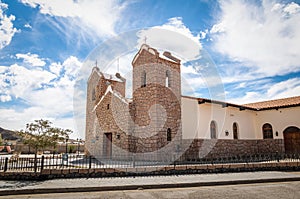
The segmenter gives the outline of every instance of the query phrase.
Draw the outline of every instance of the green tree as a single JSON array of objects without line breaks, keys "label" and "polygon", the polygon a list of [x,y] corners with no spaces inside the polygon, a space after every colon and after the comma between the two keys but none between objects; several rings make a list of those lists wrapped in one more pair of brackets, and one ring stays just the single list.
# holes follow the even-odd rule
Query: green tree
[{"label": "green tree", "polygon": [[34,120],[34,122],[29,124],[26,124],[26,126],[25,130],[21,130],[17,133],[21,136],[23,143],[28,145],[32,148],[34,149],[34,165],[35,171],[36,173],[37,163],[37,156],[38,150],[48,147],[54,147],[57,145],[58,141],[61,141],[67,138],[72,132],[71,130],[67,129],[63,129],[51,126],[52,124],[50,121],[41,119],[39,120]]}]

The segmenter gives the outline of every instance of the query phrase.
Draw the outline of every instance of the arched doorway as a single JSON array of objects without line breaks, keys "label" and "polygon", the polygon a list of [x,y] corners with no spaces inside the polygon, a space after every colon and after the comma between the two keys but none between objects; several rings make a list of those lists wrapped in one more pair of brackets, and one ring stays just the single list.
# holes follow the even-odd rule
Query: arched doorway
[{"label": "arched doorway", "polygon": [[273,132],[272,125],[268,123],[265,123],[262,128],[263,134],[263,139],[273,139]]},{"label": "arched doorway", "polygon": [[236,122],[234,122],[233,125],[233,137],[234,139],[238,139],[238,126]]},{"label": "arched doorway", "polygon": [[294,126],[289,126],[291,127],[288,127],[283,131],[284,139],[285,152],[288,153],[299,154],[300,152],[300,130],[299,128]]},{"label": "arched doorway", "polygon": [[211,139],[216,139],[217,137],[217,131],[216,122],[215,121],[211,121],[210,126]]}]

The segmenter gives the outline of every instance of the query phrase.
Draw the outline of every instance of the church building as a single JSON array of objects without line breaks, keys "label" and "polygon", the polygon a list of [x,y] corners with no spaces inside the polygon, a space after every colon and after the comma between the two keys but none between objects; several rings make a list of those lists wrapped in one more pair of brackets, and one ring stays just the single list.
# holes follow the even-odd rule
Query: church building
[{"label": "church building", "polygon": [[97,66],[93,68],[87,84],[86,127],[86,152],[94,156],[110,158],[117,157],[125,157],[129,154],[135,154],[158,153],[167,155],[176,152],[183,158],[228,157],[242,155],[270,154],[281,153],[300,153],[300,97],[295,97],[241,105],[207,99],[181,95],[181,61],[169,52],[161,53],[148,45],[143,44],[132,61],[132,98],[125,98],[126,79],[119,73],[112,75],[101,72]]}]

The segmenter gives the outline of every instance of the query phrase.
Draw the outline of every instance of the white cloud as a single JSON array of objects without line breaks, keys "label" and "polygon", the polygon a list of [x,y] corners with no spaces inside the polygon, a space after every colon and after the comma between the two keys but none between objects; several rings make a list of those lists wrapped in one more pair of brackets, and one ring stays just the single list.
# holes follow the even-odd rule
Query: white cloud
[{"label": "white cloud", "polygon": [[[293,78],[291,79],[290,79],[274,83],[272,83],[269,81],[261,81],[260,84],[257,84],[257,88],[252,91],[250,91],[246,92],[245,96],[240,97],[236,98],[231,98],[227,100],[230,102],[239,104],[243,104],[255,102],[268,100],[285,98],[287,97],[291,97],[300,95],[300,78]],[[250,86],[247,84],[246,82],[246,86]]]},{"label": "white cloud", "polygon": [[200,57],[200,51],[202,48],[200,41],[200,35],[193,35],[190,29],[185,26],[182,20],[183,19],[179,17],[175,17],[169,19],[167,23],[160,26],[155,26],[151,28],[144,30],[140,31],[138,37],[139,35],[138,48],[144,43],[146,37],[146,43],[154,47],[164,50],[166,49],[174,53],[178,56],[183,60],[194,60]]},{"label": "white cloud", "polygon": [[259,4],[249,1],[240,0],[238,1],[220,1],[221,14],[219,17],[218,23],[213,26],[210,31],[210,36],[213,38],[215,50],[227,56],[233,60],[248,66],[254,66],[255,73],[270,76],[298,71],[300,70],[300,28],[299,24],[300,18],[299,5],[295,3],[282,4],[267,0],[263,1]]},{"label": "white cloud", "polygon": [[[21,111],[11,108],[0,108],[0,122],[1,120],[0,127],[12,130],[17,130],[24,129],[26,124],[32,122],[37,119],[46,119],[52,122],[54,126],[62,128],[67,129],[67,128],[73,130],[75,129],[75,126],[74,121],[72,117],[56,117],[58,116],[49,117],[50,114],[46,112],[43,108],[39,107],[30,107]],[[72,135],[70,136],[74,138],[80,137],[83,138],[85,137],[81,134],[77,134],[76,129]]]},{"label": "white cloud", "polygon": [[281,98],[293,96],[298,95],[300,94],[300,78],[293,78],[285,81],[279,82],[270,87],[267,92],[267,96],[268,96],[273,99],[277,98]]},{"label": "white cloud", "polygon": [[206,31],[200,31],[200,39],[205,39],[207,34],[208,34],[208,29],[204,30]]},{"label": "white cloud", "polygon": [[32,29],[32,26],[28,23],[27,23],[23,26],[26,28]]},{"label": "white cloud", "polygon": [[8,9],[8,5],[4,3],[1,2],[1,0],[0,1],[0,49],[1,49],[10,44],[12,38],[17,31],[17,29],[13,27],[13,21],[15,20],[15,16],[13,15],[7,16],[7,15],[3,13]]},{"label": "white cloud", "polygon": [[4,93],[0,98],[2,102],[10,100],[13,97],[22,101],[26,105],[16,103],[14,108],[2,108],[0,116],[1,126],[10,129],[17,129],[24,128],[26,123],[42,118],[51,120],[53,123],[65,128],[76,130],[73,119],[73,101],[75,78],[80,67],[81,67],[81,63],[75,56],[71,56],[62,63],[52,63],[48,70],[44,68],[34,68],[30,70],[23,66],[15,64],[7,67],[1,66],[0,69],[0,93]]},{"label": "white cloud", "polygon": [[7,92],[7,89],[9,89],[9,94],[15,96],[16,98],[21,97],[26,95],[30,95],[30,92],[35,89],[39,89],[43,88],[43,85],[48,84],[49,84],[51,80],[55,78],[56,76],[49,72],[44,70],[30,70],[22,66],[20,66],[16,64],[15,64],[8,67],[7,72],[1,75],[3,81],[0,83],[6,85],[6,87],[0,92]]},{"label": "white cloud", "polygon": [[58,0],[21,0],[21,2],[34,8],[39,7],[40,13],[51,16],[64,18],[67,22],[60,21],[64,28],[60,27],[55,20],[51,20],[50,22],[63,32],[66,34],[71,34],[75,32],[80,34],[84,32],[83,36],[91,37],[100,36],[110,36],[115,34],[115,26],[121,16],[122,11],[126,8],[127,3],[122,2],[115,0],[76,0],[78,1],[70,0],[63,0],[65,1]]},{"label": "white cloud", "polygon": [[46,62],[42,60],[44,59],[38,58],[40,57],[36,54],[26,53],[28,54],[23,54],[17,53],[19,54],[16,54],[17,59],[23,59],[25,63],[29,64],[31,66],[38,66],[42,67],[46,65]]},{"label": "white cloud", "polygon": [[6,102],[11,101],[11,96],[9,95],[0,95],[0,101],[2,102]]},{"label": "white cloud", "polygon": [[56,75],[59,76],[62,69],[62,65],[59,63],[51,63],[49,67],[50,71],[51,72]]},{"label": "white cloud", "polygon": [[300,7],[297,3],[291,2],[290,4],[286,5],[283,9],[283,11],[289,14],[295,14],[300,12]]},{"label": "white cloud", "polygon": [[71,56],[65,60],[62,65],[65,70],[65,76],[69,76],[73,78],[76,76],[82,64],[76,57],[72,56]]}]

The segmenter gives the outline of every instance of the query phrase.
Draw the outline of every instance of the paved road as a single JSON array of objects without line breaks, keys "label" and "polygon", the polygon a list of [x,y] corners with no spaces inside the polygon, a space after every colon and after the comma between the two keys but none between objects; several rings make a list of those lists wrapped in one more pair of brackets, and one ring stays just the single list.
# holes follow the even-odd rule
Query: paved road
[{"label": "paved road", "polygon": [[137,190],[118,191],[98,192],[88,192],[52,194],[44,194],[9,196],[4,196],[0,197],[4,199],[11,198],[19,199],[22,198],[28,198],[35,199],[39,198],[48,199],[72,199],[76,198],[81,199],[130,199],[138,198],[147,199],[154,199],[158,198],[167,199],[183,199],[188,198],[192,199],[205,198],[240,199],[258,199],[256,198],[265,199],[280,199],[296,199],[300,198],[300,182],[283,182],[279,183],[265,183],[246,185],[238,185],[218,186],[200,187],[188,188],[166,189]]},{"label": "paved road", "polygon": [[[250,172],[234,173],[212,174],[187,175],[171,176],[157,176],[113,178],[95,178],[59,179],[43,181],[0,181],[0,194],[0,198],[44,198],[44,196],[50,198],[117,198],[207,198],[215,198],[219,196],[223,198],[272,198],[271,196],[278,198],[300,198],[299,192],[300,190],[300,172],[281,172],[272,171],[268,172]],[[286,182],[282,183],[266,184],[266,182]],[[13,195],[24,194],[21,197]],[[226,186],[215,186],[216,184],[221,185],[228,185]],[[41,193],[49,193],[46,195],[41,195]],[[196,187],[194,188],[183,188],[184,187]],[[33,196],[32,192],[38,194]],[[241,184],[234,186],[231,184]],[[256,183],[256,186],[250,185]],[[176,187],[182,187],[180,190]],[[290,184],[286,184],[289,180]],[[143,188],[145,190],[137,190]]]},{"label": "paved road", "polygon": [[[76,189],[81,188],[86,189],[98,187],[113,187],[111,188],[120,187],[122,191],[122,187],[131,186],[140,186],[163,185],[185,184],[198,183],[197,186],[202,185],[209,183],[209,185],[215,185],[216,183],[223,182],[223,185],[233,182],[242,181],[250,181],[255,183],[259,180],[274,179],[274,180],[279,179],[279,181],[283,181],[288,178],[296,178],[299,182],[300,176],[300,172],[287,172],[269,171],[267,172],[251,172],[231,173],[209,174],[204,174],[169,176],[156,176],[134,177],[122,177],[100,178],[85,178],[63,179],[56,179],[44,181],[0,181],[0,192],[3,191],[42,189],[72,189]],[[271,182],[269,181],[263,181],[266,182]],[[156,188],[161,188],[159,187],[153,187]],[[163,186],[166,188],[167,186]]]}]

